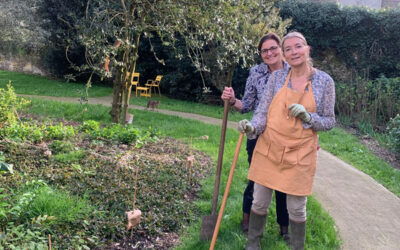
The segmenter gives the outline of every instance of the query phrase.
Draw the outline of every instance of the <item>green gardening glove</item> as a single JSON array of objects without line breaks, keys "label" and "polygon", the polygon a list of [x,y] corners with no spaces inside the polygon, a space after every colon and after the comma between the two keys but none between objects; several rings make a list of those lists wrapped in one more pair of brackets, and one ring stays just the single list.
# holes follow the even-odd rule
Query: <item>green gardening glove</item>
[{"label": "green gardening glove", "polygon": [[304,106],[300,104],[291,104],[289,107],[290,112],[291,110],[291,114],[294,118],[295,117],[302,119],[304,122],[309,123],[311,119],[311,115],[307,112]]}]

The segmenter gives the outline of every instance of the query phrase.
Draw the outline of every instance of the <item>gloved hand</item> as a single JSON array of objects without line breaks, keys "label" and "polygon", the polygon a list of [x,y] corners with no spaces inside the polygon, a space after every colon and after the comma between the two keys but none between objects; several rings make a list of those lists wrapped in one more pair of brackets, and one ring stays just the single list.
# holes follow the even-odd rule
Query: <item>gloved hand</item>
[{"label": "gloved hand", "polygon": [[246,120],[243,120],[239,121],[238,126],[238,131],[242,133],[250,134],[254,133],[254,129],[255,130],[253,126],[249,121],[245,119]]},{"label": "gloved hand", "polygon": [[289,107],[290,112],[291,110],[291,114],[294,118],[295,117],[302,119],[303,121],[309,123],[311,119],[311,115],[307,112],[304,106],[300,104],[291,104]]},{"label": "gloved hand", "polygon": [[233,105],[234,104],[236,100],[234,91],[232,87],[224,87],[224,90],[221,96],[221,99],[224,100],[228,100],[230,105]]}]

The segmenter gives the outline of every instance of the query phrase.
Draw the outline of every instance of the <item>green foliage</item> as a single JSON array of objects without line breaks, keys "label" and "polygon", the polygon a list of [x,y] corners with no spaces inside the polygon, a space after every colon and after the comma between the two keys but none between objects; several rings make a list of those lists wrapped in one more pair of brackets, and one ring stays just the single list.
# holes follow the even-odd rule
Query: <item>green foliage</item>
[{"label": "green foliage", "polygon": [[83,159],[85,156],[85,152],[82,150],[75,150],[77,151],[73,151],[64,153],[60,153],[54,156],[55,161],[65,163],[76,163]]},{"label": "green foliage", "polygon": [[0,128],[4,126],[15,124],[18,118],[18,116],[17,111],[21,109],[21,108],[26,105],[30,103],[24,99],[20,98],[17,97],[15,93],[14,89],[11,85],[11,84],[10,80],[7,85],[7,89],[0,88]]},{"label": "green foliage", "polygon": [[148,142],[152,141],[157,140],[157,136],[159,135],[158,131],[154,130],[150,128],[148,130],[142,131],[136,128],[131,125],[124,126],[120,124],[115,124],[107,126],[101,129],[99,127],[99,123],[90,119],[89,121],[84,122],[80,128],[81,131],[85,131],[89,137],[93,140],[102,140],[122,143],[125,144],[136,144],[137,148]]},{"label": "green foliage", "polygon": [[13,140],[17,141],[21,141],[28,140],[34,142],[40,142],[44,139],[46,131],[45,130],[45,126],[39,126],[33,123],[22,122],[20,123],[15,123],[9,126],[4,128],[0,128],[0,137],[4,138],[6,137]]},{"label": "green foliage", "polygon": [[368,80],[358,77],[355,79],[349,79],[345,82],[336,82],[336,98],[335,109],[337,113],[349,117],[354,121],[359,121],[364,120],[370,123],[374,126],[379,125],[385,125],[391,117],[400,112],[400,90],[398,87],[400,83],[400,78],[387,78],[382,75],[380,77],[374,80]]},{"label": "green foliage", "polygon": [[48,187],[41,187],[36,191],[34,199],[30,202],[28,206],[23,208],[25,212],[19,217],[23,220],[29,220],[36,221],[40,220],[41,223],[56,224],[72,223],[76,221],[87,217],[90,212],[92,212],[92,208],[85,199],[82,199],[75,196],[72,196],[64,192],[52,189]]},{"label": "green foliage", "polygon": [[53,140],[48,146],[49,148],[54,154],[65,153],[72,151],[74,147],[73,143],[69,141]]},{"label": "green foliage", "polygon": [[[93,244],[97,240],[96,236],[92,236],[88,233],[78,231],[71,237],[68,236],[68,231],[75,227],[80,227],[89,223],[84,220],[91,213],[93,213],[93,207],[89,204],[85,198],[82,199],[59,190],[50,188],[43,180],[33,180],[26,182],[13,191],[7,202],[0,202],[0,222],[6,233],[0,235],[0,246],[4,246],[10,249],[46,249],[47,244],[47,234],[55,232],[57,236],[57,230],[67,230],[62,235],[67,237],[68,243],[64,246],[72,245],[74,249],[83,248],[88,249],[87,245]],[[0,196],[4,196],[1,192],[5,190],[0,188]],[[52,241],[57,243],[58,237]]]},{"label": "green foliage", "polygon": [[0,247],[4,247],[7,249],[47,249],[48,245],[48,240],[47,236],[42,233],[39,228],[27,228],[25,224],[15,225],[12,221],[6,225],[7,234],[0,233]]},{"label": "green foliage", "polygon": [[37,8],[41,1],[39,0],[31,0],[27,1],[23,0],[16,0],[14,1],[0,1],[0,50],[4,56],[10,54],[18,56],[19,55],[30,54],[37,55],[45,45],[45,40],[50,35],[41,28],[41,24],[46,21],[38,17]]},{"label": "green foliage", "polygon": [[292,22],[289,29],[294,29],[304,34],[313,49],[314,57],[324,57],[324,53],[328,50],[333,50],[335,55],[343,61],[348,69],[353,69],[357,72],[366,71],[370,73],[370,78],[374,79],[381,74],[391,77],[397,77],[400,68],[400,52],[398,43],[400,36],[398,29],[400,25],[400,9],[396,8],[377,11],[359,7],[341,7],[335,3],[324,3],[309,1],[301,1],[289,0],[279,2],[280,14],[283,19],[292,18]]},{"label": "green foliage", "polygon": [[389,122],[387,127],[388,133],[390,137],[391,141],[391,147],[396,151],[399,153],[400,153],[400,115],[398,114],[397,113],[396,117],[392,118]]},{"label": "green foliage", "polygon": [[46,136],[45,138],[49,140],[51,139],[55,140],[59,140],[68,139],[75,135],[75,131],[73,127],[71,126],[64,126],[63,123],[59,123],[58,125],[50,125],[46,127]]},{"label": "green foliage", "polygon": [[80,127],[81,128],[79,128],[81,132],[89,133],[98,132],[100,128],[99,122],[92,120],[87,120],[89,121],[84,121]]}]

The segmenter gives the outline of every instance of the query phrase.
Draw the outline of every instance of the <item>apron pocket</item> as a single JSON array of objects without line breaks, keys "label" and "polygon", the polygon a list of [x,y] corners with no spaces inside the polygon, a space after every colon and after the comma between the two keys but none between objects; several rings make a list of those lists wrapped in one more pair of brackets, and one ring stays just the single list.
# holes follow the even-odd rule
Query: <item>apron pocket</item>
[{"label": "apron pocket", "polygon": [[298,153],[299,149],[297,148],[293,148],[285,147],[283,159],[283,164],[286,165],[292,166],[297,164],[298,160]]},{"label": "apron pocket", "polygon": [[306,147],[302,147],[299,149],[298,156],[298,161],[299,165],[309,165],[313,164],[313,160],[315,159],[316,148],[315,148],[312,146],[308,146]]},{"label": "apron pocket", "polygon": [[267,155],[270,160],[276,163],[280,164],[282,161],[283,156],[285,149],[285,147],[271,142],[269,146],[268,155]]}]

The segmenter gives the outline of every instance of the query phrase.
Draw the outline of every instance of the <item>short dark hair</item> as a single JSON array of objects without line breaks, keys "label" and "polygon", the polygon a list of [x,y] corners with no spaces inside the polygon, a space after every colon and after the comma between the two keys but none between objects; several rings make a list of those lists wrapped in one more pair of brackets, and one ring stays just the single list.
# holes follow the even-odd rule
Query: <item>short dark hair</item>
[{"label": "short dark hair", "polygon": [[261,51],[262,44],[266,41],[270,39],[271,39],[277,42],[278,45],[281,46],[281,40],[279,36],[276,33],[270,32],[266,34],[260,39],[258,46],[258,51]]}]

